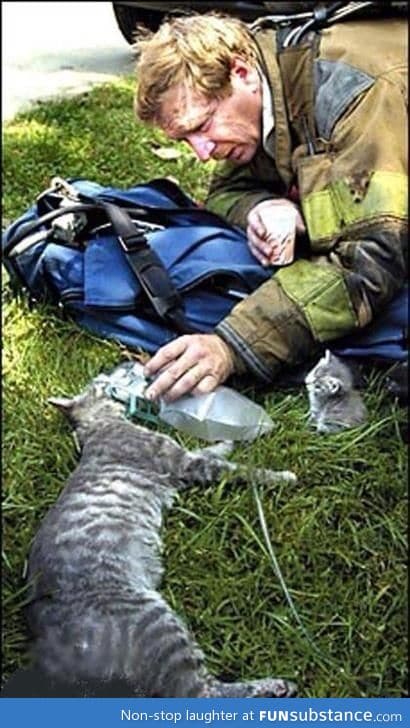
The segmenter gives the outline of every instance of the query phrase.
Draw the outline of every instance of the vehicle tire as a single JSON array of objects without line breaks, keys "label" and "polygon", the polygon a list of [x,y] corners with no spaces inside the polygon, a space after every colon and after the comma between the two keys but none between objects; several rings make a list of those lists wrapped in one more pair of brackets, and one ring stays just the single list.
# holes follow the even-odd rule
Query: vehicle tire
[{"label": "vehicle tire", "polygon": [[[274,0],[270,2],[269,0],[262,0],[264,6],[268,14],[277,15],[298,14],[312,11],[314,6],[322,5],[329,8],[333,3],[329,1],[321,2],[311,2],[299,0],[291,1]],[[387,2],[379,3],[374,3],[371,6],[355,11],[352,17],[372,17],[373,15],[385,17],[407,15],[408,11],[408,3],[401,0],[388,0]]]},{"label": "vehicle tire", "polygon": [[130,44],[134,43],[134,36],[137,24],[142,24],[153,31],[157,30],[163,18],[162,12],[139,9],[116,3],[112,3],[113,10],[118,27],[126,41]]},{"label": "vehicle tire", "polygon": [[[267,0],[263,0],[263,4],[266,9],[266,12],[273,15],[287,15],[309,12],[312,10],[312,2],[301,1],[289,2],[279,0],[270,2]],[[326,5],[330,3],[322,3]],[[314,3],[316,6],[318,3]]]}]

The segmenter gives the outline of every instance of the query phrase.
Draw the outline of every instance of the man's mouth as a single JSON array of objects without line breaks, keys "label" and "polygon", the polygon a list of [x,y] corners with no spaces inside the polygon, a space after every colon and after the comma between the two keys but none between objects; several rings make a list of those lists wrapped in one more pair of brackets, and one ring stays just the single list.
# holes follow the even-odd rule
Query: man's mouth
[{"label": "man's mouth", "polygon": [[229,153],[226,158],[230,161],[239,161],[242,155],[243,151],[241,147],[235,145]]},{"label": "man's mouth", "polygon": [[217,161],[229,161],[236,162],[241,160],[244,151],[242,147],[238,145],[238,146],[231,147],[231,149],[227,151],[223,150],[216,151],[212,156],[213,159]]},{"label": "man's mouth", "polygon": [[228,156],[229,159],[233,161],[237,160],[240,155],[241,151],[240,148],[236,147],[233,147]]}]

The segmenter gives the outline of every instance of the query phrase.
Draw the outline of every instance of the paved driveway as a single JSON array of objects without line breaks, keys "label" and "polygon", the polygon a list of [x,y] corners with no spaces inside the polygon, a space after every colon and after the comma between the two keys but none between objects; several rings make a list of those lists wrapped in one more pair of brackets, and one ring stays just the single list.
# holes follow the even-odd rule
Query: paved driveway
[{"label": "paved driveway", "polygon": [[95,84],[115,79],[119,74],[132,73],[134,61],[130,47],[123,38],[116,24],[111,3],[107,2],[58,2],[2,2],[2,117],[4,121],[13,117],[16,112],[25,109],[35,100],[50,98],[60,94],[70,94],[83,92]]}]

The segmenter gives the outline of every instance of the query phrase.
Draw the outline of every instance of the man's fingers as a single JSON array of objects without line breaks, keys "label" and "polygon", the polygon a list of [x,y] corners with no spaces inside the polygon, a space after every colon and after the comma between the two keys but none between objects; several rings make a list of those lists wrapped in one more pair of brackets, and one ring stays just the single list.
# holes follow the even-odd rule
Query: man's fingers
[{"label": "man's fingers", "polygon": [[248,217],[248,229],[250,228],[252,231],[258,238],[263,239],[266,234],[266,230],[265,226],[261,220],[259,214],[256,212],[253,213],[251,212]]},{"label": "man's fingers", "polygon": [[[156,399],[166,393],[167,399],[170,394],[170,399],[174,399],[178,396],[181,396],[180,387],[176,384],[183,381],[184,385],[188,383],[187,372],[191,372],[197,361],[195,350],[188,349],[177,361],[165,367],[156,377],[153,383],[145,390],[145,396],[149,399]],[[196,379],[191,375],[192,383],[191,388],[196,385],[200,378]]]},{"label": "man's fingers", "polygon": [[[200,364],[189,369],[181,376],[176,380],[174,384],[167,389],[163,398],[167,402],[171,402],[179,398],[189,392],[194,392],[198,386],[204,379],[204,374]],[[213,389],[215,386],[215,380],[213,377]],[[207,379],[209,375],[205,375],[205,379]]]},{"label": "man's fingers", "polygon": [[156,354],[145,364],[144,371],[145,376],[152,376],[154,375],[184,353],[187,347],[187,337],[182,336],[167,344],[160,348]]},{"label": "man's fingers", "polygon": [[265,266],[269,265],[269,261],[267,257],[259,251],[259,249],[255,247],[252,243],[249,242],[249,248],[251,252],[254,256],[261,264]]},{"label": "man's fingers", "polygon": [[[145,367],[145,371],[157,373],[155,380],[145,391],[145,396],[149,399],[156,399],[162,396],[167,400],[171,401],[194,388],[205,373],[209,373],[209,367],[205,369],[204,362],[200,370],[199,365],[204,356],[202,340],[200,335],[190,335],[176,340],[167,345],[156,354]],[[160,369],[159,367],[163,362],[167,362]]]},{"label": "man's fingers", "polygon": [[209,374],[204,376],[194,389],[192,390],[195,395],[211,393],[214,390],[218,383],[215,376]]},{"label": "man's fingers", "polygon": [[251,252],[263,265],[268,265],[272,249],[271,245],[264,240],[261,240],[254,230],[250,225],[247,229],[248,244]]},{"label": "man's fingers", "polygon": [[145,397],[150,400],[161,398],[171,401],[180,397],[188,392],[195,390],[202,381],[206,380],[203,385],[209,392],[231,374],[234,366],[232,353],[229,346],[218,336],[214,334],[193,334],[181,337],[162,348],[147,364],[144,370],[147,375],[154,375],[155,379],[145,391]]}]

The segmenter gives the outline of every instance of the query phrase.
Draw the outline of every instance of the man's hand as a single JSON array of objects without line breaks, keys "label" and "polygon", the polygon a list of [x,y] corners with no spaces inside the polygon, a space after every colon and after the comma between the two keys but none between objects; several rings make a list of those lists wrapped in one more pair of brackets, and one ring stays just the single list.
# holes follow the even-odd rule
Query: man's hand
[{"label": "man's hand", "polygon": [[146,376],[156,376],[155,381],[146,389],[145,396],[149,399],[154,400],[161,397],[166,401],[173,401],[187,393],[199,394],[211,392],[233,372],[234,366],[232,353],[229,346],[216,334],[194,334],[182,336],[162,347],[145,366],[144,372]]},{"label": "man's hand", "polygon": [[305,233],[305,226],[297,205],[286,199],[274,199],[264,201],[255,206],[248,214],[247,234],[249,247],[253,255],[265,266],[279,264],[281,259],[283,238],[283,222],[275,228],[275,219],[280,215],[282,220],[288,213],[289,223],[289,233]]}]

